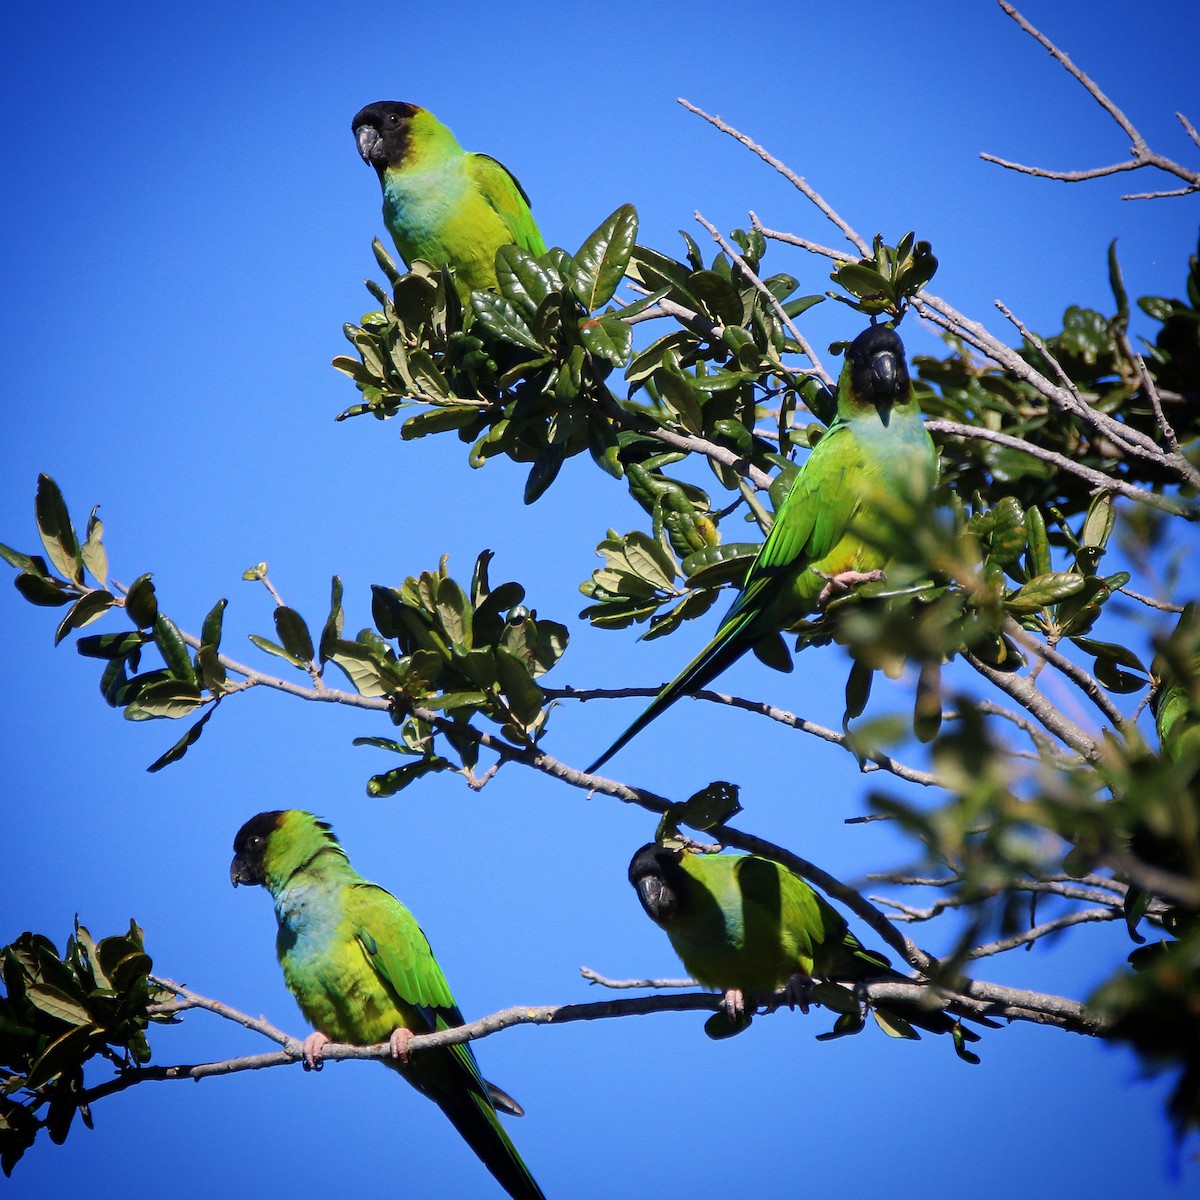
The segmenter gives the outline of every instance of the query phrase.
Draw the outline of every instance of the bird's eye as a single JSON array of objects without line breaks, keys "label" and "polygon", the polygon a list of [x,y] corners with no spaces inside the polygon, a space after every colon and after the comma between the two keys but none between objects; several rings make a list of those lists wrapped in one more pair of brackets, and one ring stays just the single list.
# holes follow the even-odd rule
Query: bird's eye
[{"label": "bird's eye", "polygon": [[250,847],[253,849],[259,849],[263,844],[263,837],[256,835],[250,839]]},{"label": "bird's eye", "polygon": [[397,125],[399,122],[399,118],[398,114],[389,114],[388,120],[390,125]]}]

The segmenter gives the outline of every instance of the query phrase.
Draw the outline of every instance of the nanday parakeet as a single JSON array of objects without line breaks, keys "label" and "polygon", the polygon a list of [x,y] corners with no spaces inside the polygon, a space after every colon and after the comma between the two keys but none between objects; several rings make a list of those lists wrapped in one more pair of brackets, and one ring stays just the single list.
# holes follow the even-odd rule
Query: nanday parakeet
[{"label": "nanday parakeet", "polygon": [[515,177],[493,157],[464,151],[451,130],[422,107],[399,101],[379,101],[362,108],[353,119],[352,128],[361,157],[377,171],[383,191],[383,218],[399,252],[408,267],[417,259],[452,267],[461,291],[496,289],[495,252],[503,245],[514,244],[537,256],[545,252],[545,244],[531,213],[528,197]]},{"label": "nanday parakeet", "polygon": [[325,1041],[367,1045],[391,1041],[394,1061],[388,1063],[424,1094],[435,1101],[508,1194],[516,1200],[544,1200],[543,1194],[496,1117],[496,1108],[519,1116],[522,1109],[499,1089],[483,1080],[470,1045],[462,1044],[407,1055],[410,1037],[463,1024],[463,1019],[428,942],[411,913],[387,891],[366,881],[354,870],[328,824],[301,810],[263,812],[245,823],[235,838],[231,882],[266,887],[274,901],[278,924],[277,953],[288,986],[316,1032],[305,1041],[305,1062],[313,1066]]},{"label": "nanday parakeet", "polygon": [[[848,981],[882,978],[903,979],[884,956],[865,948],[849,929],[846,920],[803,879],[774,860],[747,854],[705,854],[650,843],[636,851],[627,874],[647,915],[665,931],[684,966],[701,985],[724,991],[723,1008],[731,1033],[750,1023],[744,997],[786,988],[789,1000],[807,1008],[807,988],[813,978]],[[958,1022],[940,1010],[895,1002],[878,1006],[879,1011],[935,1033],[950,1033]],[[959,1036],[970,1041],[979,1040],[975,1032],[961,1027]]]},{"label": "nanday parakeet", "polygon": [[837,389],[837,415],[796,476],[768,534],[746,574],[741,589],[712,640],[587,770],[592,774],[648,724],[683,695],[702,689],[762,639],[785,629],[826,602],[834,585],[845,586],[875,578],[891,557],[875,541],[886,541],[890,521],[903,520],[923,506],[936,483],[937,456],[913,394],[901,339],[889,326],[870,326],[848,346]]}]

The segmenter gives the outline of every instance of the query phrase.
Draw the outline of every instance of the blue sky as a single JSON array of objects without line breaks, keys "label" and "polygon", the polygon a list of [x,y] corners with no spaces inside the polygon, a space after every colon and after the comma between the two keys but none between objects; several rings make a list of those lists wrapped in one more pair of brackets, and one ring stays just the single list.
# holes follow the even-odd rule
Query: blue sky
[{"label": "blue sky", "polygon": [[[369,583],[397,583],[448,554],[460,579],[483,548],[496,550],[492,580],[521,579],[534,607],[571,627],[572,647],[548,682],[586,686],[665,680],[707,636],[698,627],[648,645],[576,621],[597,540],[641,521],[624,490],[575,459],[537,507],[520,506],[523,471],[503,461],[471,473],[456,440],[400,444],[397,423],[331,421],[357,394],[328,364],[345,346],[339,327],[369,308],[370,238],[382,233],[377,182],[356,156],[348,120],[364,102],[387,97],[419,102],[519,175],[547,240],[573,249],[620,202],[637,205],[644,242],[675,253],[696,209],[726,231],[757,211],[765,223],[836,245],[836,232],[767,166],[674,103],[680,95],[747,131],[808,179],[865,236],[919,231],[942,261],[934,290],[999,332],[998,297],[1035,329],[1053,330],[1068,302],[1108,307],[1105,248],[1116,237],[1131,294],[1178,294],[1196,241],[1197,201],[1121,202],[1156,181],[1135,174],[1073,187],[1005,173],[980,161],[979,151],[1064,169],[1113,162],[1126,153],[1125,137],[1070,78],[991,3],[615,3],[596,8],[559,4],[374,5],[28,6],[5,16],[0,56],[4,184],[0,540],[33,551],[32,498],[39,470],[57,478],[79,522],[99,503],[116,580],[153,570],[163,610],[193,630],[216,598],[227,596],[226,647],[271,631],[271,600],[240,573],[263,558],[286,601],[320,625],[334,572],[345,580],[349,628],[369,622]],[[76,912],[98,937],[140,920],[159,971],[300,1034],[306,1032],[274,962],[270,901],[227,884],[232,834],[257,810],[304,806],[330,817],[359,870],[399,894],[421,921],[468,1017],[510,1005],[598,998],[577,976],[581,963],[617,977],[679,974],[666,939],[644,919],[624,876],[629,855],[654,832],[646,815],[506,769],[479,795],[444,777],[388,801],[365,797],[366,776],[392,763],[349,739],[387,731],[364,716],[253,694],[219,714],[185,762],[151,777],[143,769],[180,734],[178,725],[124,723],[97,695],[95,664],[51,643],[55,619],[5,593],[6,685],[0,703],[7,767],[0,943],[31,927],[63,942]],[[1196,1168],[1173,1172],[1158,1083],[1144,1083],[1130,1054],[1053,1032],[1021,1027],[988,1034],[974,1070],[930,1039],[913,1046],[874,1036],[817,1044],[824,1017],[761,1019],[746,1036],[714,1046],[694,1015],[509,1031],[478,1046],[484,1069],[527,1107],[512,1135],[549,1197],[807,1190],[856,1194],[848,1178],[881,1179],[897,1197],[963,1185],[975,1196],[1190,1193]],[[394,1196],[499,1194],[435,1108],[372,1064],[338,1064],[313,1077],[291,1068],[192,1085],[152,1084],[97,1106],[95,1132],[77,1129],[62,1149],[40,1141],[5,1187],[8,1195],[126,1194],[141,1176],[184,1200],[230,1186],[267,1196],[381,1189]],[[740,823],[850,879],[900,852],[879,825],[848,827],[869,787],[838,750],[684,702],[621,754],[612,773],[680,799],[713,778],[737,778],[747,810]],[[1186,161],[1190,148],[1172,113],[1200,120],[1194,23],[1174,3],[1029,3],[1023,10],[1120,102],[1154,147]],[[1117,927],[1087,927],[1062,944],[989,964],[985,977],[1082,997],[1129,949]],[[836,724],[841,664],[804,663],[786,680],[744,662],[727,685]],[[633,715],[630,702],[556,711],[547,748],[581,766]],[[200,1014],[155,1039],[156,1062],[220,1058],[260,1048],[255,1038]],[[775,246],[766,260],[816,292],[828,285],[823,263]],[[828,303],[805,326],[817,346],[847,335],[847,312]],[[909,352],[936,352],[933,334],[907,323]]]}]

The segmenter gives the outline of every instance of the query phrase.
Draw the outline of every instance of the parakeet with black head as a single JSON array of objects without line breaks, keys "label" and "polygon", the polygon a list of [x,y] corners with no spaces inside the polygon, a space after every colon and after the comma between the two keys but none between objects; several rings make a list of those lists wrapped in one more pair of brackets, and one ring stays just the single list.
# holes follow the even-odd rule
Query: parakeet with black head
[{"label": "parakeet with black head", "polygon": [[[676,953],[696,982],[724,992],[725,1033],[736,1032],[750,1022],[745,997],[785,989],[788,1001],[805,1007],[813,978],[850,982],[880,978],[905,980],[882,954],[866,949],[851,932],[845,919],[803,879],[774,860],[747,854],[707,854],[650,843],[635,852],[627,874],[647,915],[666,932]],[[935,1033],[950,1033],[959,1024],[944,1012],[915,1004],[890,1003],[877,1006],[880,1012]],[[959,1027],[959,1036],[970,1041],[979,1039],[975,1032]],[[710,1033],[722,1029],[710,1022]]]},{"label": "parakeet with black head", "polygon": [[823,606],[834,589],[877,578],[891,558],[886,543],[895,523],[916,517],[937,483],[937,455],[913,394],[902,342],[890,326],[870,326],[848,346],[837,389],[837,415],[799,472],[716,635],[682,672],[659,692],[646,709],[589,768],[592,774],[648,724],[682,696],[704,688],[758,642],[781,631]]},{"label": "parakeet with black head", "polygon": [[388,1064],[438,1105],[499,1183],[516,1200],[544,1200],[543,1194],[497,1119],[497,1109],[519,1116],[522,1110],[508,1095],[483,1079],[469,1044],[461,1044],[408,1054],[411,1037],[463,1024],[463,1019],[425,936],[409,911],[387,891],[364,880],[353,868],[328,824],[305,811],[262,812],[244,824],[235,838],[231,883],[264,886],[273,897],[278,925],[277,952],[287,984],[316,1032],[305,1041],[305,1061],[311,1067],[319,1061],[320,1049],[328,1040],[367,1046],[390,1041],[394,1057]]},{"label": "parakeet with black head", "polygon": [[484,154],[465,152],[449,128],[422,107],[399,101],[379,101],[362,108],[353,118],[352,129],[361,157],[377,171],[382,189],[384,221],[404,262],[409,266],[418,259],[453,268],[460,291],[497,289],[495,262],[498,248],[512,243],[537,256],[545,252],[545,245],[531,212],[529,199],[516,178],[499,161]]}]

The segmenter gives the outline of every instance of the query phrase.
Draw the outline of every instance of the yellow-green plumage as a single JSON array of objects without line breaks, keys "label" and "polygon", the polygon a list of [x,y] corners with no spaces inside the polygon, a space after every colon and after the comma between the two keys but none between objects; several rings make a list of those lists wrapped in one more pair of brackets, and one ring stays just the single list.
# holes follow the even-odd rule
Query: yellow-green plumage
[{"label": "yellow-green plumage", "polygon": [[[692,976],[703,985],[737,996],[768,993],[816,978],[851,982],[875,978],[903,979],[883,955],[865,948],[850,930],[845,919],[803,879],[774,860],[747,854],[701,854],[651,843],[636,851],[627,873],[647,915],[666,932],[674,950]],[[893,1002],[879,1009],[934,1033],[951,1033],[957,1022],[940,1010]],[[961,1028],[958,1035],[966,1040],[978,1040],[975,1033]]]},{"label": "yellow-green plumage", "polygon": [[424,109],[401,101],[380,101],[365,107],[353,118],[352,127],[361,156],[376,169],[382,187],[384,220],[401,256],[409,267],[416,259],[453,267],[460,290],[496,289],[495,257],[499,247],[512,243],[533,254],[542,254],[546,247],[531,213],[528,198],[514,176],[498,161],[486,155],[465,152],[449,128]]},{"label": "yellow-green plumage", "polygon": [[837,416],[801,468],[743,582],[742,587],[711,641],[651,702],[643,712],[587,770],[593,773],[640,731],[680,697],[703,688],[762,639],[786,629],[821,606],[830,578],[874,572],[887,566],[889,531],[918,513],[935,487],[937,455],[913,395],[902,344],[894,329],[872,325],[849,345],[837,388]]},{"label": "yellow-green plumage", "polygon": [[[390,893],[358,876],[328,825],[306,812],[291,810],[262,813],[245,823],[235,839],[231,881],[265,886],[274,900],[278,924],[277,951],[287,984],[309,1023],[331,1040],[364,1046],[388,1041],[398,1028],[416,1035],[460,1025],[463,1018],[425,937],[411,913]],[[469,1045],[462,1044],[415,1053],[410,1060],[388,1063],[439,1106],[507,1192],[518,1200],[543,1200],[543,1194],[497,1119],[496,1107],[517,1115],[522,1110],[501,1091],[483,1080]]]}]

